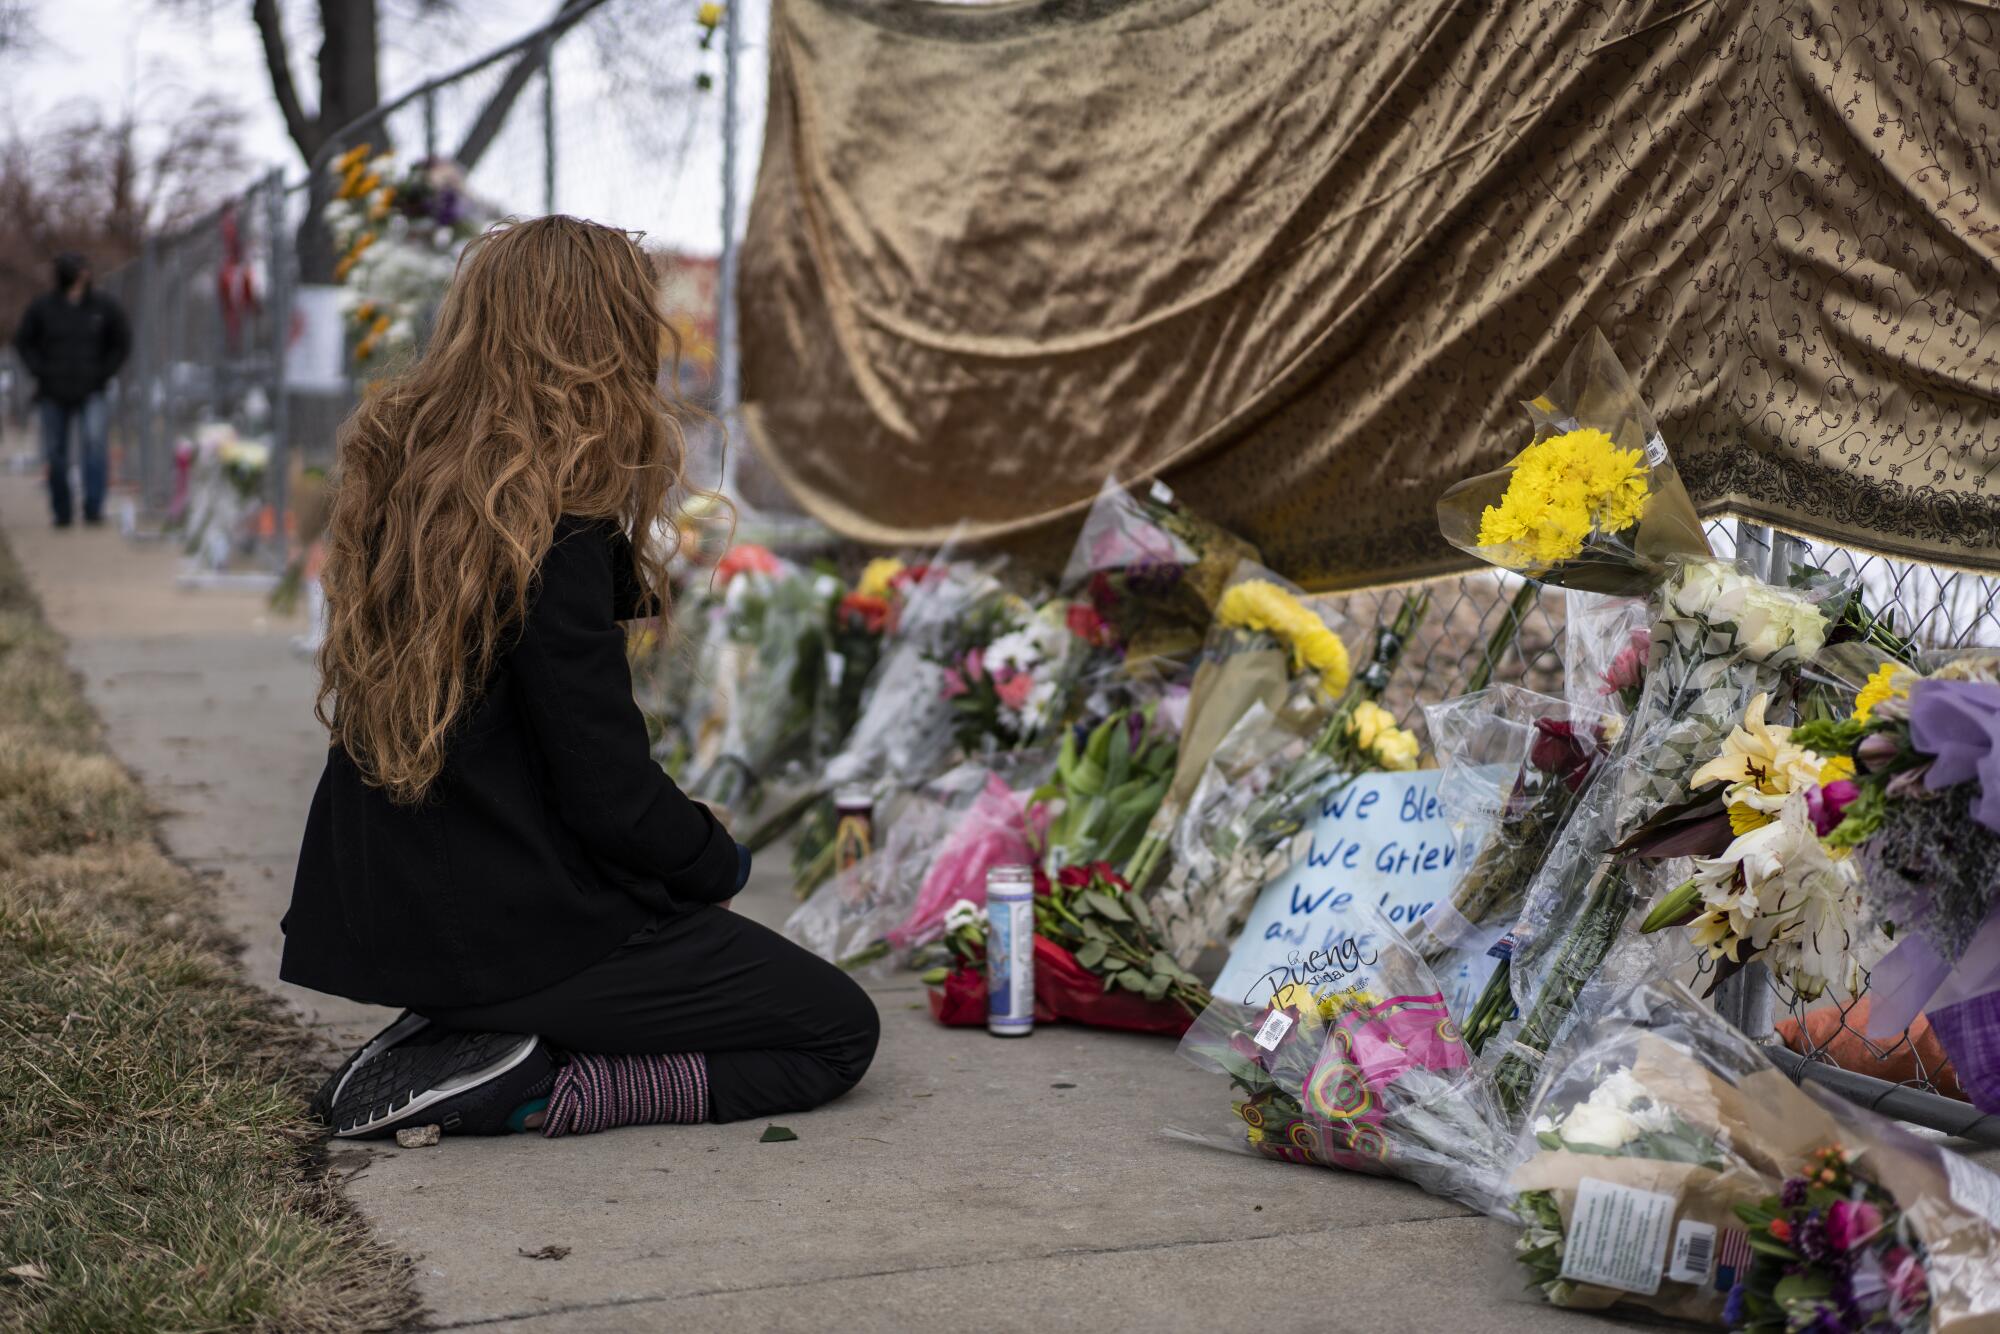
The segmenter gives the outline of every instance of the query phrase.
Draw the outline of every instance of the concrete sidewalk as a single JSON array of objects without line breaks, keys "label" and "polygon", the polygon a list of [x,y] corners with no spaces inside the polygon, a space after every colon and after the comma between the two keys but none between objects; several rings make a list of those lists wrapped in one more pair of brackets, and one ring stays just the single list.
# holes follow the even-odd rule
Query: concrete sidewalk
[{"label": "concrete sidewalk", "polygon": [[[427,1151],[349,1150],[335,1155],[350,1192],[387,1242],[413,1255],[431,1327],[533,1331],[1025,1329],[1495,1331],[1628,1327],[1532,1303],[1509,1257],[1510,1231],[1399,1183],[1277,1165],[1168,1138],[1165,1128],[1223,1131],[1230,1120],[1224,1089],[1175,1058],[1172,1042],[1052,1026],[1018,1042],[933,1025],[915,983],[873,987],[885,1031],[878,1063],[856,1093],[817,1113],[784,1118],[797,1142],[759,1144],[763,1123],[633,1129],[577,1139],[450,1140]],[[245,967],[337,1042],[353,1042],[382,1020],[379,1012],[277,983],[277,924],[289,895],[299,832],[325,744],[311,717],[312,672],[288,644],[298,625],[269,615],[258,595],[176,588],[177,553],[98,531],[51,531],[35,483],[0,478],[0,522],[107,724],[111,745],[168,811],[164,834],[177,856],[217,876],[226,918],[245,943]],[[740,901],[751,914],[775,924],[791,905],[783,882],[763,874]],[[562,1259],[529,1258],[546,1247],[568,1248]]]}]

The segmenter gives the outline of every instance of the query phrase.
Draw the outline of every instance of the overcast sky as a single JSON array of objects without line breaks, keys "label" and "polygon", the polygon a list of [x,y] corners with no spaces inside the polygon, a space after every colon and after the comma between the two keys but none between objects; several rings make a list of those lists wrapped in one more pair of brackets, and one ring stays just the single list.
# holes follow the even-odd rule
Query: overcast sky
[{"label": "overcast sky", "polygon": [[[559,47],[556,68],[557,208],[648,232],[652,240],[703,253],[720,245],[721,39],[704,55],[693,18],[697,0],[610,0]],[[291,177],[304,171],[275,108],[257,36],[243,0],[41,0],[37,15],[43,46],[0,76],[0,114],[28,127],[67,99],[90,98],[111,107],[137,106],[141,119],[204,91],[222,94],[245,110],[245,149],[265,169],[282,163]],[[386,98],[529,31],[554,10],[553,0],[466,0],[450,18],[415,23],[393,17],[416,7],[406,0],[384,0],[383,90]],[[477,190],[509,211],[540,212],[543,195],[541,97],[537,86],[519,101],[507,129],[473,177]],[[744,0],[739,180],[746,205],[762,132],[765,0]],[[499,77],[489,71],[439,101],[440,143],[448,152]],[[316,38],[311,0],[286,0],[295,76],[310,99]],[[423,119],[415,109],[392,122],[400,147],[421,151]],[[715,75],[715,91],[696,93],[693,79],[705,68]]]}]

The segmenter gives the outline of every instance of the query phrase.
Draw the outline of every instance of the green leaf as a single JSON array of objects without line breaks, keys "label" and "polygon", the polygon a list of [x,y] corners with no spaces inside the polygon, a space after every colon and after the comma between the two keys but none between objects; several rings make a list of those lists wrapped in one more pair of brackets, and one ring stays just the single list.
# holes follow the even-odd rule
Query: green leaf
[{"label": "green leaf", "polygon": [[1773,1291],[1774,1298],[1782,1305],[1789,1306],[1827,1296],[1832,1292],[1831,1275],[1810,1272],[1785,1276],[1778,1281]]},{"label": "green leaf", "polygon": [[789,1128],[769,1123],[760,1137],[759,1143],[770,1143],[796,1141],[799,1137]]},{"label": "green leaf", "polygon": [[1075,956],[1079,964],[1087,969],[1095,970],[1104,960],[1108,951],[1108,944],[1101,940],[1090,940],[1083,944],[1076,952]]},{"label": "green leaf", "polygon": [[1172,984],[1173,979],[1165,975],[1155,975],[1145,984],[1144,993],[1148,1000],[1159,1001],[1166,995]]},{"label": "green leaf", "polygon": [[1079,896],[1079,901],[1088,905],[1094,912],[1110,921],[1120,923],[1128,923],[1132,921],[1131,915],[1111,896],[1095,889],[1086,889]]},{"label": "green leaf", "polygon": [[1163,951],[1154,950],[1150,960],[1150,967],[1155,974],[1164,975],[1174,980],[1188,980],[1184,972],[1173,958]]},{"label": "green leaf", "polygon": [[1156,928],[1151,911],[1142,898],[1135,894],[1121,896],[1122,904],[1130,913],[1139,926],[1150,932]]},{"label": "green leaf", "polygon": [[1790,1248],[1765,1235],[1751,1234],[1748,1239],[1750,1247],[1759,1253],[1795,1262],[1799,1259],[1798,1255]]},{"label": "green leaf", "polygon": [[1144,974],[1136,970],[1128,970],[1115,975],[1118,984],[1126,990],[1137,993],[1142,993],[1146,990],[1148,983]]}]

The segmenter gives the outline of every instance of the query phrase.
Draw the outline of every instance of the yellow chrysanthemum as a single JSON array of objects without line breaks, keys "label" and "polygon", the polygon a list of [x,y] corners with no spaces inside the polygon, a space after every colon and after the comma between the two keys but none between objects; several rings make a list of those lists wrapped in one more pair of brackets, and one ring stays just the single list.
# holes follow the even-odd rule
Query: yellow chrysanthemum
[{"label": "yellow chrysanthemum", "polygon": [[1771,823],[1775,817],[1741,802],[1727,805],[1727,812],[1732,835],[1738,837]]},{"label": "yellow chrysanthemum", "polygon": [[1514,460],[1512,475],[1499,505],[1484,509],[1478,539],[1482,546],[1507,546],[1521,558],[1519,568],[1544,569],[1576,556],[1593,532],[1619,533],[1633,526],[1642,515],[1648,495],[1648,471],[1642,450],[1619,450],[1608,434],[1584,427],[1532,444]]},{"label": "yellow chrysanthemum", "polygon": [[855,592],[862,597],[885,598],[889,595],[892,580],[905,569],[903,561],[890,557],[872,559],[866,566],[855,587]]},{"label": "yellow chrysanthemum", "polygon": [[1415,770],[1420,752],[1420,746],[1414,734],[1398,725],[1393,714],[1375,702],[1364,700],[1357,704],[1348,724],[1348,731],[1359,750],[1370,756],[1384,769],[1396,771]]},{"label": "yellow chrysanthemum", "polygon": [[1900,663],[1890,662],[1880,666],[1869,677],[1857,695],[1853,718],[1858,721],[1867,721],[1876,707],[1891,698],[1907,698],[1909,681],[1914,678],[1914,673]]},{"label": "yellow chrysanthemum", "polygon": [[1329,695],[1344,691],[1350,676],[1350,659],[1343,643],[1322,620],[1282,588],[1266,580],[1246,580],[1229,586],[1216,605],[1216,617],[1225,625],[1274,635],[1291,649],[1296,670],[1312,669],[1320,674],[1322,687]]}]

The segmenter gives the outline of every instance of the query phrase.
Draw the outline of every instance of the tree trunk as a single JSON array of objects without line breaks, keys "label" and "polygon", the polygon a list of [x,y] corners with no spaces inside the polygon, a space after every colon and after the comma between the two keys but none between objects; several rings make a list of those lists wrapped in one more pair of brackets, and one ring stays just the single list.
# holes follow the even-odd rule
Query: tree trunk
[{"label": "tree trunk", "polygon": [[[323,38],[318,57],[320,95],[311,144],[298,144],[308,162],[330,135],[380,104],[377,0],[319,0]],[[296,237],[300,281],[307,283],[331,283],[338,257],[322,215],[331,190],[323,172],[308,182],[308,206]],[[377,148],[386,148],[386,129],[375,132],[370,141]]]}]

